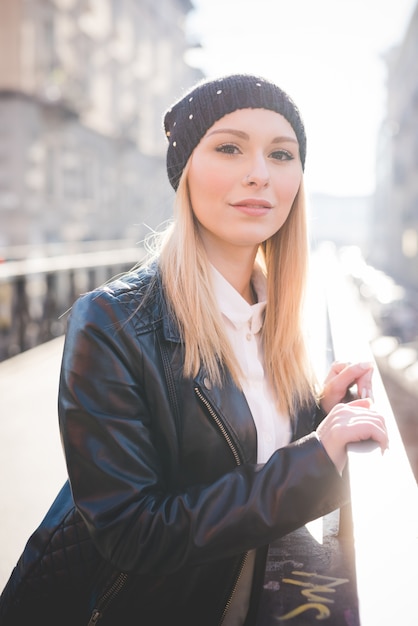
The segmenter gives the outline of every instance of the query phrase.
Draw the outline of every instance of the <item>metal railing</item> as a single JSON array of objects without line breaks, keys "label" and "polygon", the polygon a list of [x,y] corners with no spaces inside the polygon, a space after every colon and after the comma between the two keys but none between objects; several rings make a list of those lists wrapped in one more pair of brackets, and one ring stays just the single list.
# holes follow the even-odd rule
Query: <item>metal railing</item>
[{"label": "metal railing", "polygon": [[136,246],[103,251],[99,250],[57,255],[49,258],[44,257],[5,261],[0,266],[0,361],[43,343],[65,333],[65,313],[80,294],[96,287],[113,277],[130,269],[141,260],[144,250]]},{"label": "metal railing", "polygon": [[347,469],[352,503],[343,509],[315,521],[277,541],[270,547],[258,626],[268,626],[285,623],[307,626],[323,620],[333,626],[392,626],[396,624],[415,626],[418,622],[415,596],[417,584],[416,564],[418,560],[418,487],[370,345],[377,329],[354,284],[345,273],[336,253],[331,247],[324,247],[313,254],[310,287],[308,298],[308,322],[313,354],[319,379],[324,376],[333,360],[374,362],[373,391],[375,407],[385,415],[390,439],[390,449],[383,454],[372,441],[349,445]]},{"label": "metal railing", "polygon": [[[383,454],[376,444],[369,442],[351,444],[348,451],[351,498],[351,515],[360,626],[390,625],[415,626],[418,622],[416,604],[418,549],[418,492],[417,485],[400,433],[399,428],[377,366],[375,366],[373,381],[374,402],[378,410],[384,414],[389,432],[389,449]],[[370,344],[375,337],[376,328],[370,313],[364,306],[356,289],[344,273],[335,255],[325,254],[320,261],[320,273],[323,277],[333,359],[348,361],[375,361]]]}]

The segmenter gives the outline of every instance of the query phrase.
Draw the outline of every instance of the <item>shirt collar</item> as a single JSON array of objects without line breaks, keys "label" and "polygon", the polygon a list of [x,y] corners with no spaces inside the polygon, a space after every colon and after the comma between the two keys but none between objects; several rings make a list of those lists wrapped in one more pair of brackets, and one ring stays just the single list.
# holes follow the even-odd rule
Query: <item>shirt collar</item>
[{"label": "shirt collar", "polygon": [[264,317],[264,312],[266,305],[267,286],[266,279],[260,267],[256,263],[252,276],[252,285],[257,295],[258,303],[250,305],[238,292],[223,276],[215,267],[211,265],[213,286],[215,297],[222,314],[237,328],[247,325],[254,334],[259,332],[262,326]]}]

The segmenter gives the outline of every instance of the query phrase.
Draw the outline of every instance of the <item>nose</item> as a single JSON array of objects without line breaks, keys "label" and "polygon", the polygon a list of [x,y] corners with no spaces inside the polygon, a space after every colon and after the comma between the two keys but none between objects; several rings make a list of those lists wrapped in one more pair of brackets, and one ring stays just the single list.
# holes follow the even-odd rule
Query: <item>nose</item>
[{"label": "nose", "polygon": [[268,166],[264,155],[257,155],[252,162],[249,173],[245,176],[243,181],[244,185],[249,186],[260,188],[268,186],[270,177]]}]

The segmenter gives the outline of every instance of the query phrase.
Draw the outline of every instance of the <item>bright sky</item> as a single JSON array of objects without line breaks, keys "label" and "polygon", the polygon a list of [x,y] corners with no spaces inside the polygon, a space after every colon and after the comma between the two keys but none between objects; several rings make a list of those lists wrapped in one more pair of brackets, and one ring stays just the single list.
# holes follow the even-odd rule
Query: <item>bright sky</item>
[{"label": "bright sky", "polygon": [[299,107],[307,129],[308,147],[306,178],[308,190],[339,195],[360,195],[372,193],[375,185],[375,152],[377,133],[385,111],[385,64],[382,57],[387,50],[402,41],[417,0],[192,0],[196,10],[191,13],[189,20],[189,34],[202,44],[203,49],[193,52],[192,63],[199,66],[210,77],[233,72],[250,72],[259,74],[276,82],[289,93]]}]

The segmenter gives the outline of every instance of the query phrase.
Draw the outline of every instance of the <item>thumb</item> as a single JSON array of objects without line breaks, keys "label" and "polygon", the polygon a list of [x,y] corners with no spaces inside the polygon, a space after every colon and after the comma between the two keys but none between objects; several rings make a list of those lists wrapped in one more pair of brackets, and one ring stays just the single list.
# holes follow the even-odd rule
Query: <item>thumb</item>
[{"label": "thumb", "polygon": [[373,406],[373,402],[371,398],[367,397],[368,398],[360,399],[356,399],[346,403],[346,406],[360,407],[364,408],[369,409]]}]

